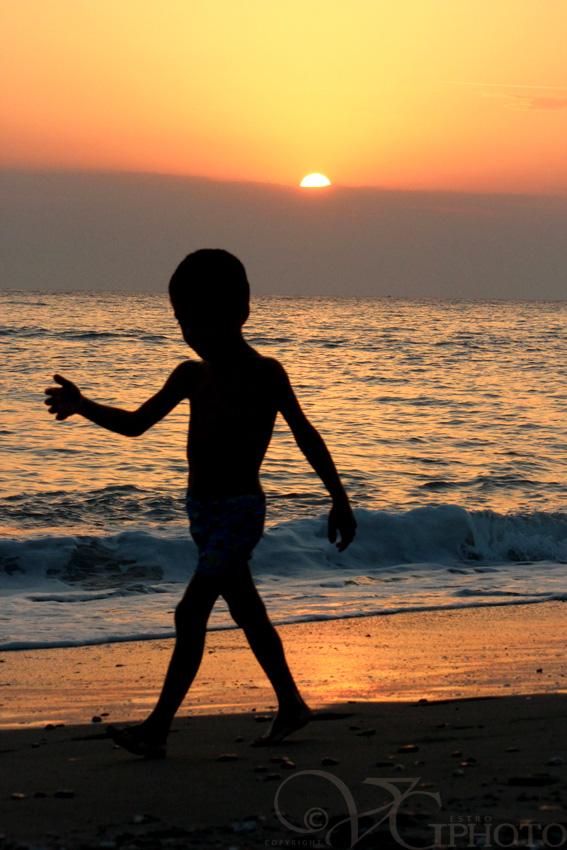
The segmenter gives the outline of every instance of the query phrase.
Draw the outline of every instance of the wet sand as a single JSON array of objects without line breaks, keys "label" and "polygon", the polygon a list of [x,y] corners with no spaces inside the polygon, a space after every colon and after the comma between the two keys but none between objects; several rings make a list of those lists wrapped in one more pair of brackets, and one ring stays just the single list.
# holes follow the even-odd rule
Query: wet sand
[{"label": "wet sand", "polygon": [[[296,846],[375,847],[398,846],[396,828],[407,843],[458,846],[483,830],[495,846],[521,842],[530,828],[533,836],[553,847],[567,818],[567,694],[564,649],[567,608],[562,602],[296,624],[280,628],[289,660],[305,695],[320,717],[285,743],[269,749],[251,748],[250,741],[265,730],[272,697],[240,631],[210,632],[203,667],[171,737],[166,761],[144,761],[117,749],[105,735],[104,723],[140,719],[154,701],[171,649],[170,640],[65,649],[5,653],[0,656],[1,706],[0,847],[236,847]],[[392,785],[384,786],[385,779],[410,792],[387,823],[375,824],[386,812],[359,818],[360,814],[392,803]],[[416,789],[438,797],[417,796]],[[358,840],[373,825],[372,833]]]}]

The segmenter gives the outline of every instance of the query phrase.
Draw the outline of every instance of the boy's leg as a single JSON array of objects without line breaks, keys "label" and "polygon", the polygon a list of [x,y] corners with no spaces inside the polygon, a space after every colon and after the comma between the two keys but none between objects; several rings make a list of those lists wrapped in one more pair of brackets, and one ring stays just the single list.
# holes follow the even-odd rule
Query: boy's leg
[{"label": "boy's leg", "polygon": [[176,640],[174,648],[158,702],[148,718],[142,724],[122,730],[114,731],[112,735],[117,742],[131,751],[140,753],[158,747],[164,743],[174,716],[182,702],[200,666],[204,649],[207,623],[210,613],[219,594],[218,581],[196,571],[191,580],[184,595],[175,610]]},{"label": "boy's leg", "polygon": [[221,593],[229,607],[230,613],[237,624],[242,628],[257,659],[271,682],[278,699],[278,712],[268,734],[257,742],[276,743],[296,729],[300,728],[310,719],[310,711],[300,694],[287,663],[281,639],[270,620],[263,602],[253,581],[249,568],[245,565],[237,568],[222,582]]},{"label": "boy's leg", "polygon": [[159,698],[155,707],[145,722],[148,727],[167,733],[173,719],[198,671],[204,651],[207,623],[212,609],[219,594],[218,581],[196,571],[191,580],[184,595],[175,610],[176,642]]}]

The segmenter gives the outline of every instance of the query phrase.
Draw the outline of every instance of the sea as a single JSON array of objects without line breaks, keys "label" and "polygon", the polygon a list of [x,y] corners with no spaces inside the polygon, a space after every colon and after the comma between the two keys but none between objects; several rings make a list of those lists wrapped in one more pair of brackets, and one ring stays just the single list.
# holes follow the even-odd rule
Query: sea
[{"label": "sea", "polygon": [[[257,297],[244,335],[262,353],[283,361],[304,410],[326,440],[353,503],[358,523],[357,539],[341,554],[325,536],[330,497],[294,442],[285,422],[279,419],[261,473],[269,504],[266,531],[250,562],[254,577],[275,623],[380,615],[403,616],[407,612],[567,600],[567,302],[452,301],[307,297]],[[187,477],[185,454],[189,407],[185,402],[140,439],[111,434],[79,417],[55,423],[42,401],[56,371],[77,382],[86,395],[102,403],[133,409],[158,390],[177,363],[193,355],[181,338],[165,294],[118,292],[27,292],[10,289],[0,293],[1,396],[0,549],[0,650],[96,644],[173,636],[173,611],[197,562],[183,507]],[[212,613],[211,629],[234,627],[222,598]]]}]

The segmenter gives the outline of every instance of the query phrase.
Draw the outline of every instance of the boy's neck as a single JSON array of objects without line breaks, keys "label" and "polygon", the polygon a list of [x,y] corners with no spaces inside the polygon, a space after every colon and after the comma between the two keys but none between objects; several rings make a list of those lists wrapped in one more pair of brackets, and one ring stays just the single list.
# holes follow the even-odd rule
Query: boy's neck
[{"label": "boy's neck", "polygon": [[217,364],[233,363],[235,360],[258,355],[255,349],[247,343],[242,334],[242,332],[226,340],[225,344],[209,357],[206,358],[206,362]]}]

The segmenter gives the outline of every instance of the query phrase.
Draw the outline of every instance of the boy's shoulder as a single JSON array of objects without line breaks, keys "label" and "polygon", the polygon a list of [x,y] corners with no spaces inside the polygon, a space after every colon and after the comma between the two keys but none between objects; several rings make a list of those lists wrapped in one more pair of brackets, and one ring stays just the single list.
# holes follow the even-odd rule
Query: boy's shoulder
[{"label": "boy's shoulder", "polygon": [[270,357],[259,355],[259,358],[262,362],[263,367],[269,375],[275,378],[282,378],[287,376],[286,370],[280,361],[273,357]]},{"label": "boy's shoulder", "polygon": [[287,372],[282,363],[277,358],[260,355],[258,359],[259,361],[259,367],[262,371],[262,376],[264,380],[271,388],[274,392],[279,393],[290,383]]},{"label": "boy's shoulder", "polygon": [[[248,357],[240,363],[236,360],[229,365],[231,369],[239,370],[239,365],[244,373],[250,371],[259,374],[262,378],[279,383],[288,379],[286,370],[279,360],[258,353],[254,356]],[[188,359],[181,362],[173,371],[172,377],[183,382],[194,379],[200,376],[205,377],[210,373],[211,365],[204,360]]]}]

